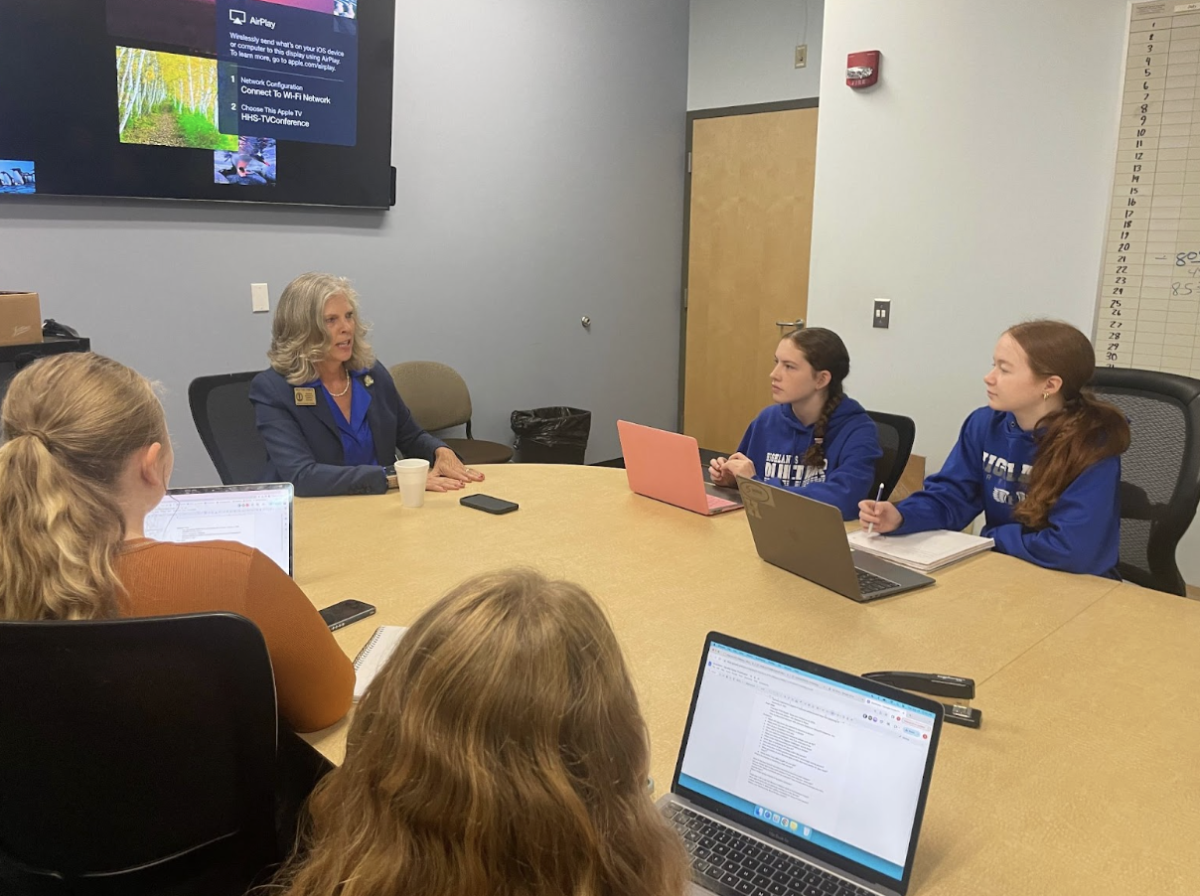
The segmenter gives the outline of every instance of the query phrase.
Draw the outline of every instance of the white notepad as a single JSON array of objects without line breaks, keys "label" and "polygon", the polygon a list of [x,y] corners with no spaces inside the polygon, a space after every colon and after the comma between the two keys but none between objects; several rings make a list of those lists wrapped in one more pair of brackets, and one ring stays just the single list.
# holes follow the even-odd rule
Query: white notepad
[{"label": "white notepad", "polygon": [[355,702],[361,699],[369,685],[385,662],[389,659],[408,629],[402,626],[379,626],[365,646],[360,650],[353,663],[356,673],[356,679],[353,698]]},{"label": "white notepad", "polygon": [[977,553],[990,550],[994,547],[994,540],[957,531],[937,530],[897,536],[870,534],[863,530],[849,533],[848,538],[851,547],[922,572],[935,570]]}]

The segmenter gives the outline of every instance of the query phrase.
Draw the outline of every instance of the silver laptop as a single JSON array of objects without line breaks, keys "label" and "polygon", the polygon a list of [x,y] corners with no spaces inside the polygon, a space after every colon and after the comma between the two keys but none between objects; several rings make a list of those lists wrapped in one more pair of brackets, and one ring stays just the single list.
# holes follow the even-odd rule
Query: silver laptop
[{"label": "silver laptop", "polygon": [[738,481],[756,549],[763,560],[857,601],[870,601],[933,584],[934,579],[877,557],[850,548],[841,514],[837,508],[781,488],[738,476]]},{"label": "silver laptop", "polygon": [[169,489],[160,504],[145,519],[145,535],[151,539],[180,543],[215,540],[235,541],[260,550],[291,576],[293,572],[293,486],[289,483],[262,484]]},{"label": "silver laptop", "polygon": [[943,708],[938,702],[711,631],[706,640],[670,793],[658,805],[682,835],[692,860],[692,894],[715,893],[725,896],[862,896],[907,893],[942,722]]}]

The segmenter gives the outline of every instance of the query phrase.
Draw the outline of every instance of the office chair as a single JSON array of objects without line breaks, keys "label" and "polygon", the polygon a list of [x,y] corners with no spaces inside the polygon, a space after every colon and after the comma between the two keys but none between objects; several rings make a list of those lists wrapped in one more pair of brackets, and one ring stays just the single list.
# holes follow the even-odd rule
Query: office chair
[{"label": "office chair", "polygon": [[436,361],[410,361],[396,364],[389,369],[398,391],[419,425],[426,431],[434,432],[465,424],[466,438],[442,439],[468,465],[507,463],[513,456],[513,449],[505,444],[473,438],[471,425],[472,407],[469,391],[463,378],[450,366]]},{"label": "office chair", "polygon": [[1121,459],[1121,523],[1118,571],[1123,578],[1148,588],[1185,596],[1187,587],[1175,561],[1176,546],[1194,518],[1200,498],[1200,380],[1162,372],[1133,369],[1098,368],[1090,385],[1097,398],[1116,404],[1130,421],[1131,445]]},{"label": "office chair", "polygon": [[0,622],[0,891],[7,896],[233,896],[243,894],[280,855],[275,841],[274,790],[277,721],[273,673],[263,636],[252,622],[234,614],[216,613],[82,622]]},{"label": "office chair", "polygon": [[251,382],[259,371],[199,377],[193,380],[188,388],[189,404],[198,433],[223,484],[245,484],[259,482],[267,463],[267,453],[256,427],[254,410],[248,396]]},{"label": "office chair", "polygon": [[[910,457],[915,438],[915,421],[905,416],[873,411],[868,411],[868,415],[875,421],[883,454],[876,462],[875,482],[884,484],[882,499],[889,498],[901,477]],[[867,497],[874,498],[877,491],[877,485],[872,487],[871,492]]]}]

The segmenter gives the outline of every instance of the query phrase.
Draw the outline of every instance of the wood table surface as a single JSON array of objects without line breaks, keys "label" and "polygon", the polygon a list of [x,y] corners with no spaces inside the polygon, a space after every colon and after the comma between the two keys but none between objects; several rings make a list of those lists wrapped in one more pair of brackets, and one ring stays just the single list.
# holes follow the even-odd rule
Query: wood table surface
[{"label": "wood table surface", "polygon": [[[1111,892],[1200,893],[1200,603],[1104,579],[1053,572],[998,553],[984,553],[937,572],[935,586],[861,605],[760,561],[742,511],[707,518],[630,493],[622,469],[510,464],[483,468],[488,480],[455,494],[427,494],[424,508],[403,508],[397,494],[297,500],[295,516],[295,579],[319,608],[352,597],[375,604],[378,614],[334,634],[347,653],[354,656],[379,625],[406,625],[456,582],[480,572],[519,564],[583,584],[605,605],[632,671],[652,742],[652,774],[661,793],[669,788],[704,637],[712,629],[851,672],[891,669],[937,672],[975,678],[983,728],[944,727],[910,892],[926,894],[1107,893]],[[458,505],[466,493],[484,493],[520,503],[519,511],[496,517]],[[348,720],[306,737],[333,762],[341,762]]]}]

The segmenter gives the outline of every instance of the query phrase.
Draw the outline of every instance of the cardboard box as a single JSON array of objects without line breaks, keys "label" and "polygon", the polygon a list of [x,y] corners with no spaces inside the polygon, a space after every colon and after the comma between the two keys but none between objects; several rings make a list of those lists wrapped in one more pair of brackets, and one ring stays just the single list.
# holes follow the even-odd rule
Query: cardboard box
[{"label": "cardboard box", "polygon": [[0,291],[0,345],[13,345],[42,343],[42,323],[39,297],[37,293]]}]

